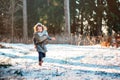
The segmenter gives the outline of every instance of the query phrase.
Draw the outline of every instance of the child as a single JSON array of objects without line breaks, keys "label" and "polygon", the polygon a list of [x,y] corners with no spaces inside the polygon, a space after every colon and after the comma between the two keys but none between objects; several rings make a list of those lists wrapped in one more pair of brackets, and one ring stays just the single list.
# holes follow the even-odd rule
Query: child
[{"label": "child", "polygon": [[39,65],[42,66],[43,60],[42,60],[46,55],[47,49],[45,45],[46,45],[46,41],[49,40],[55,40],[55,38],[54,37],[50,37],[48,34],[46,26],[42,25],[41,23],[37,23],[34,27],[33,41],[36,49],[37,49],[37,51],[39,55]]}]

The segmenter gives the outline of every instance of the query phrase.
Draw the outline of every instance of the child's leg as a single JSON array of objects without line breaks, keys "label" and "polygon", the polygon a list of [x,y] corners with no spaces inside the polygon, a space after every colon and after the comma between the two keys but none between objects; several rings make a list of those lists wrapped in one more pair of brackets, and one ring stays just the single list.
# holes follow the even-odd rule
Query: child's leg
[{"label": "child's leg", "polygon": [[45,56],[46,58],[46,53],[42,53],[44,58]]},{"label": "child's leg", "polygon": [[39,52],[39,57],[38,55],[39,59],[39,65],[42,66],[43,59],[42,61],[42,59],[44,56],[42,52]]}]

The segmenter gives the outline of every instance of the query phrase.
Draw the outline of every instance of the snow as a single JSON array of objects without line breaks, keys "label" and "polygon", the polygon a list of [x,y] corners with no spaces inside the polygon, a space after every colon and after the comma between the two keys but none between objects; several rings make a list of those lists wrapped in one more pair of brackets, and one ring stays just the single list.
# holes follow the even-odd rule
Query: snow
[{"label": "snow", "polygon": [[120,80],[120,48],[112,48],[114,47],[106,48],[99,46],[101,45],[85,46],[80,46],[65,44],[49,44],[47,45],[48,51],[46,54],[46,56],[44,59],[43,65],[41,66],[38,65],[38,54],[36,50],[34,48],[33,44],[24,44],[18,43],[14,44],[10,43],[0,43],[1,44],[12,48],[7,49],[1,48],[0,51],[0,64],[7,63],[13,65],[6,68],[4,67],[0,67],[0,79],[5,80],[49,80]]}]

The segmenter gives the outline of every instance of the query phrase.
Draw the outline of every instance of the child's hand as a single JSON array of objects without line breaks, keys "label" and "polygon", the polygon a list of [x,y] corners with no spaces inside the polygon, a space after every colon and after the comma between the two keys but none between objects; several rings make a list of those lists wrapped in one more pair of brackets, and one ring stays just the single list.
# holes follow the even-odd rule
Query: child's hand
[{"label": "child's hand", "polygon": [[35,48],[37,48],[35,44],[34,47]]},{"label": "child's hand", "polygon": [[54,37],[50,38],[53,40],[56,40],[56,38]]}]

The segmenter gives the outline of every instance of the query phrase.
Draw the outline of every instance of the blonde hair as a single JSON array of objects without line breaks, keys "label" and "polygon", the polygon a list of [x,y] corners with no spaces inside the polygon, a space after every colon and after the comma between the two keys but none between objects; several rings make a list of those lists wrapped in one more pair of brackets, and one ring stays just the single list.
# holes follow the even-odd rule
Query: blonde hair
[{"label": "blonde hair", "polygon": [[37,25],[36,25],[33,27],[34,33],[37,32]]},{"label": "blonde hair", "polygon": [[40,23],[38,23],[33,27],[34,33],[37,32],[37,27],[40,26],[44,29],[42,30],[47,30],[47,27],[44,25]]}]

